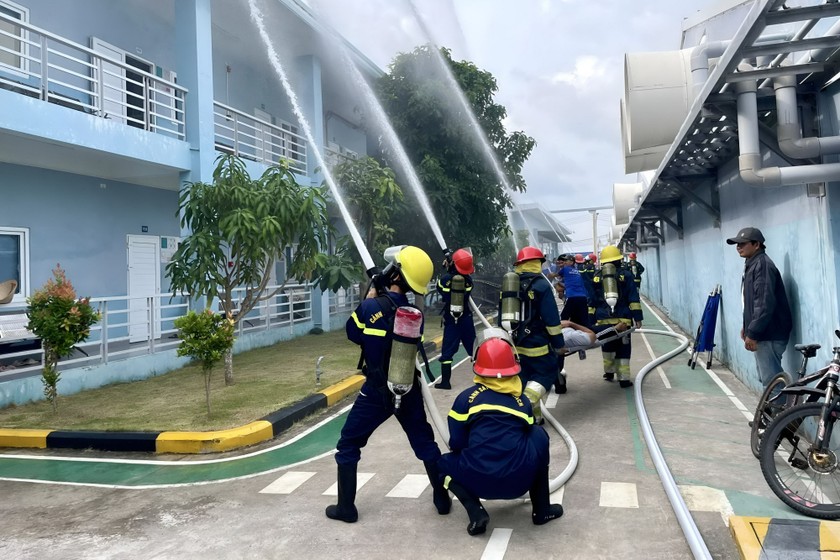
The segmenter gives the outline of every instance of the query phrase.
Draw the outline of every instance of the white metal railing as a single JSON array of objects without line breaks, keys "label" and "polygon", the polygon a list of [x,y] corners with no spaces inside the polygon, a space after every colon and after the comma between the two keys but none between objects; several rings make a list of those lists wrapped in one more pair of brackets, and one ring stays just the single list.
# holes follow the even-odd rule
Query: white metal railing
[{"label": "white metal railing", "polygon": [[357,284],[345,289],[340,289],[336,292],[330,292],[329,297],[329,307],[330,315],[334,315],[339,313],[353,311],[358,305],[360,301],[359,294],[359,285]]},{"label": "white metal railing", "polygon": [[11,24],[12,33],[0,25],[0,88],[5,89],[108,119],[117,120],[129,125],[180,139],[185,139],[185,122],[184,101],[187,90],[171,81],[24,22],[10,17],[0,12],[0,22]]},{"label": "white metal railing", "polygon": [[296,126],[282,121],[278,124],[273,124],[218,102],[214,102],[214,118],[215,146],[218,150],[233,154],[244,159],[270,164],[286,161],[293,172],[306,175],[307,171],[307,157],[306,140],[300,135]]},{"label": "white metal railing", "polygon": [[[60,369],[105,364],[113,361],[165,351],[177,347],[179,341],[174,322],[177,318],[186,315],[190,308],[190,296],[164,293],[146,297],[130,297],[126,296],[91,298],[91,302],[101,314],[101,320],[92,327],[90,335],[71,356],[58,362]],[[288,326],[294,336],[296,325],[312,320],[312,302],[313,284],[287,284],[274,296],[261,302],[238,322],[236,336]],[[41,373],[43,357],[42,349],[33,347],[38,339],[28,336],[20,336],[15,340],[0,337],[0,344],[19,344],[26,347],[17,351],[0,353],[0,381],[11,375]],[[330,293],[330,315],[350,311],[358,304],[358,287],[339,293]],[[234,301],[237,307],[244,297],[246,289],[234,290]],[[272,293],[279,286],[269,286],[264,293]],[[10,321],[26,311],[19,311]]]}]

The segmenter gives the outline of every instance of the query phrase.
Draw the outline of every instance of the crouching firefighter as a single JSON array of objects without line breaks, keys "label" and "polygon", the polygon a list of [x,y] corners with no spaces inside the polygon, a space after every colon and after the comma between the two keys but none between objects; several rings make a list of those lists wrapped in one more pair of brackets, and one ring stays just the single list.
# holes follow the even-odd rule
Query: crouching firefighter
[{"label": "crouching firefighter", "polygon": [[[622,332],[633,326],[641,328],[643,317],[640,300],[632,272],[621,266],[622,254],[616,246],[605,246],[600,253],[601,267],[595,274],[590,285],[590,298],[589,319],[593,329],[597,334],[609,329]],[[602,345],[604,380],[612,382],[617,373],[620,387],[629,389],[633,384],[630,378],[631,337],[627,335]]]},{"label": "crouching firefighter", "polygon": [[543,428],[535,424],[530,401],[521,397],[520,365],[508,333],[502,329],[495,327],[486,329],[473,357],[474,385],[457,395],[448,416],[451,452],[443,455],[438,463],[446,487],[460,500],[470,518],[466,530],[471,536],[485,533],[490,517],[478,499],[515,499],[528,492],[532,503],[532,522],[540,526],[563,515],[563,507],[558,504],[549,504],[549,436]]},{"label": "crouching firefighter", "polygon": [[560,318],[553,294],[554,290],[550,283],[542,274],[541,266],[545,259],[544,253],[534,247],[528,246],[521,249],[514,264],[514,272],[507,273],[503,278],[499,318],[502,327],[511,334],[520,357],[522,381],[524,385],[524,394],[530,402],[539,425],[543,423],[539,402],[557,380],[558,356],[564,345]]},{"label": "crouching firefighter", "polygon": [[431,426],[427,420],[420,388],[420,374],[414,366],[417,350],[422,348],[422,315],[417,308],[409,305],[406,294],[410,291],[423,296],[433,273],[433,265],[428,255],[421,249],[411,246],[400,246],[386,250],[386,259],[391,261],[382,272],[372,271],[373,283],[377,288],[376,293],[361,302],[346,323],[346,332],[349,340],[362,347],[362,371],[366,379],[351,409],[341,432],[335,457],[338,471],[338,504],[326,507],[326,517],[352,523],[358,519],[355,497],[357,485],[357,465],[361,457],[361,450],[375,430],[391,416],[395,416],[406,434],[415,456],[423,462],[433,488],[433,502],[439,514],[449,514],[451,501],[438,473],[437,462],[441,455]]},{"label": "crouching firefighter", "polygon": [[473,281],[471,275],[474,271],[473,256],[465,249],[459,249],[450,256],[448,254],[443,264],[447,270],[440,278],[437,284],[437,291],[441,295],[444,305],[441,312],[443,317],[443,340],[439,361],[441,368],[440,382],[433,386],[439,389],[451,389],[451,372],[453,357],[462,343],[468,354],[472,355],[476,336],[473,315],[469,300],[473,286]]}]

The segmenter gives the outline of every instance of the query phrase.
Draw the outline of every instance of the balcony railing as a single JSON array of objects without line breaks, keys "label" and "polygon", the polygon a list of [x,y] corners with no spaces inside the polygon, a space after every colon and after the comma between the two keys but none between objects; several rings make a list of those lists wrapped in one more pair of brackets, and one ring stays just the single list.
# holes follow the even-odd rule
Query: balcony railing
[{"label": "balcony railing", "polygon": [[223,104],[214,102],[215,146],[218,150],[246,159],[271,165],[285,160],[292,171],[303,175],[307,174],[307,159],[306,140],[298,132],[298,128],[290,123],[273,124]]},{"label": "balcony railing", "polygon": [[6,15],[0,12],[0,64],[0,87],[18,93],[101,117],[120,121],[128,125],[180,139],[185,139],[184,100],[187,90],[171,81],[138,67],[108,56]]},{"label": "balcony railing", "polygon": [[[190,310],[189,296],[164,293],[140,298],[122,297],[92,298],[91,302],[101,313],[101,320],[91,328],[91,333],[87,340],[79,344],[73,354],[59,362],[59,369],[93,366],[133,357],[152,354],[176,348],[179,343],[174,321]],[[296,333],[296,325],[309,323],[312,318],[312,284],[287,284],[280,292],[259,304],[241,319],[237,327],[236,336],[277,328],[288,327],[292,335],[306,333],[302,328]],[[19,338],[17,342],[8,338],[0,339],[0,343],[10,344],[5,350],[13,349],[19,343],[24,349],[0,354],[0,379],[40,374],[44,355],[42,349],[33,347],[38,339],[18,333]],[[345,292],[330,293],[330,315],[351,311],[358,303],[358,289],[352,289]],[[246,289],[234,290],[234,301],[236,308],[244,297]],[[269,286],[264,293],[271,293],[280,286]],[[26,318],[23,314],[21,319],[25,324]]]}]

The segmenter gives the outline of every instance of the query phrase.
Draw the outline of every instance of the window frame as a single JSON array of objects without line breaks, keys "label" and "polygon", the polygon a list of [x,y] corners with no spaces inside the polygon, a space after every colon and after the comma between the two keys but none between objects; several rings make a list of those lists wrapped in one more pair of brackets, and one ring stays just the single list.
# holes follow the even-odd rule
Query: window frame
[{"label": "window frame", "polygon": [[[16,56],[21,60],[19,66],[13,66],[0,60],[0,70],[22,78],[29,78],[29,31],[21,26],[21,33],[18,39],[21,43],[20,55],[11,55]],[[25,24],[29,23],[29,8],[15,3],[9,0],[0,0],[0,7],[17,14],[21,23]],[[3,54],[9,54],[4,51]]]},{"label": "window frame", "polygon": [[18,304],[25,303],[26,299],[30,296],[30,272],[29,268],[30,264],[29,237],[30,237],[29,228],[0,226],[0,235],[18,236],[20,240],[20,253],[19,257],[20,281],[18,288],[19,292],[13,296],[11,304]]}]

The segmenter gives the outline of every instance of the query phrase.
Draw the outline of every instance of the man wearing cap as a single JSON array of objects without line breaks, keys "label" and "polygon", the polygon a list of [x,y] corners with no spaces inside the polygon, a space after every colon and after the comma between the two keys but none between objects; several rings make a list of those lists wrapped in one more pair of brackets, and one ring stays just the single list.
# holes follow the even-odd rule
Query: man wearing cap
[{"label": "man wearing cap", "polygon": [[736,245],[738,255],[745,259],[745,267],[742,279],[743,324],[741,331],[741,337],[747,350],[755,353],[756,364],[761,384],[766,387],[773,376],[783,370],[781,363],[783,353],[787,345],[792,327],[792,317],[785,289],[780,273],[771,259],[766,254],[765,239],[759,228],[747,227],[740,230],[735,237],[727,239],[727,244]]}]

